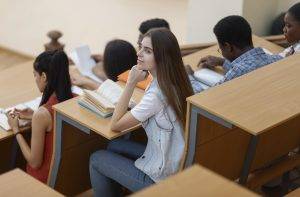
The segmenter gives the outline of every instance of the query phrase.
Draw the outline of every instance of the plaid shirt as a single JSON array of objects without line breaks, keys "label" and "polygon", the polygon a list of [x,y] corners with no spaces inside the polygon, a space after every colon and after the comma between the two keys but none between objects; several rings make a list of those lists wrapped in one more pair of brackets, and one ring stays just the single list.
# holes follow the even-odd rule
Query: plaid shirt
[{"label": "plaid shirt", "polygon": [[226,73],[223,80],[222,80],[217,84],[216,85],[220,84],[235,78],[243,75],[256,69],[266,65],[270,64],[279,60],[283,58],[282,57],[278,55],[272,55],[266,54],[262,48],[258,47],[250,50],[243,54],[239,57],[234,60],[234,61],[230,62],[227,60],[224,62],[223,67],[224,68]]}]

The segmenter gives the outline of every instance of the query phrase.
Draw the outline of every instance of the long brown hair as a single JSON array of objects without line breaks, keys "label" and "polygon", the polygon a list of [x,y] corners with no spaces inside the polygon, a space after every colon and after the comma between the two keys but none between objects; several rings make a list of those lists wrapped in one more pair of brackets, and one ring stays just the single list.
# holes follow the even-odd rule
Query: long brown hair
[{"label": "long brown hair", "polygon": [[152,44],[153,48],[154,56],[156,63],[157,79],[159,86],[167,100],[167,101],[175,112],[177,118],[181,121],[183,126],[185,125],[186,113],[186,98],[193,95],[193,90],[190,82],[186,72],[184,66],[181,56],[179,45],[176,38],[173,33],[169,30],[165,28],[155,28],[147,32],[143,37],[150,37]]}]

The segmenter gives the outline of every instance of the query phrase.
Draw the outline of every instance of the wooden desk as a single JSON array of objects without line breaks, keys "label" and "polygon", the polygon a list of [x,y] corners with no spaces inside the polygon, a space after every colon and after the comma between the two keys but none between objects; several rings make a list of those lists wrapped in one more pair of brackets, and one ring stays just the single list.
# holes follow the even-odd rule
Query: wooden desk
[{"label": "wooden desk", "polygon": [[300,195],[300,188],[297,189],[291,192],[284,196],[287,197],[299,197]]},{"label": "wooden desk", "polygon": [[300,140],[300,82],[299,78],[300,74],[300,53],[267,66],[263,67],[245,75],[188,98],[188,107],[186,133],[186,137],[190,144],[186,162],[186,166],[191,165],[194,161],[230,179],[239,179],[241,183],[246,183],[249,172],[267,165],[276,159],[287,154],[291,150],[299,146]]},{"label": "wooden desk", "polygon": [[40,197],[40,196],[47,197],[59,197],[63,196],[32,177],[19,169],[14,170],[6,173],[0,176],[0,196],[21,197],[19,196],[26,197],[35,197],[33,196]]},{"label": "wooden desk", "polygon": [[0,103],[0,107],[3,108],[11,107],[17,104],[25,102],[33,99],[41,95],[36,85],[33,74],[33,61],[29,61],[29,62],[15,66],[11,68],[6,69],[0,72],[0,88],[1,92]]},{"label": "wooden desk", "polygon": [[[217,51],[219,47],[217,46],[219,45],[214,45],[214,46],[207,48],[183,57],[183,61],[185,65],[189,64],[194,70],[197,69],[197,65],[202,57],[204,57],[208,55],[210,55],[222,57],[222,55]],[[255,47],[261,47],[267,49],[271,52],[275,54],[276,54],[284,50],[283,48],[275,44],[257,36],[253,35],[253,42]]]},{"label": "wooden desk", "polygon": [[249,196],[259,196],[249,191],[226,179],[210,171],[203,167],[198,165],[195,165],[191,167],[176,175],[172,176],[165,180],[157,184],[138,192],[131,196],[138,197],[153,197],[151,196],[160,197],[170,196],[174,197],[189,196],[187,197],[206,196],[241,196],[245,197]]},{"label": "wooden desk", "polygon": [[[110,130],[110,124],[111,118],[102,118],[82,107],[77,102],[78,98],[74,98],[54,106],[55,114],[55,133],[54,138],[55,146],[54,156],[48,182],[51,187],[64,194],[73,196],[90,188],[89,171],[88,173],[89,165],[89,155],[97,150],[105,148],[109,140],[116,138],[140,127],[140,125],[122,132],[114,132]],[[136,88],[134,92],[134,97],[137,102],[139,102],[145,92],[140,89]]]}]

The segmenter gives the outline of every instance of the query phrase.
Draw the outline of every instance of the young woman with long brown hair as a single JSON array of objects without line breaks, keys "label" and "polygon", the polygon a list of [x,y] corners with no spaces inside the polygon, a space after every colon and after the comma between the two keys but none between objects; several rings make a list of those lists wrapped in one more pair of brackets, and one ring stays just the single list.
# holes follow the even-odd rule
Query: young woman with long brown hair
[{"label": "young woman with long brown hair", "polygon": [[[185,123],[186,107],[186,98],[194,93],[183,64],[178,43],[176,38],[169,30],[160,28],[151,30],[143,36],[138,54],[138,64],[131,69],[127,83],[123,93],[116,107],[112,118],[111,129],[115,131],[121,131],[141,123],[147,134],[148,141],[146,146],[128,140],[120,139],[111,142],[106,150],[101,150],[94,153],[90,159],[90,176],[95,196],[120,196],[120,184],[132,191],[136,191],[152,184],[158,182],[175,173],[178,172],[185,145],[183,134],[183,128]],[[145,78],[146,74],[145,70],[151,73],[153,80],[146,91],[144,96],[140,102],[131,111],[127,111],[129,101],[132,96],[134,88],[137,83]]]}]

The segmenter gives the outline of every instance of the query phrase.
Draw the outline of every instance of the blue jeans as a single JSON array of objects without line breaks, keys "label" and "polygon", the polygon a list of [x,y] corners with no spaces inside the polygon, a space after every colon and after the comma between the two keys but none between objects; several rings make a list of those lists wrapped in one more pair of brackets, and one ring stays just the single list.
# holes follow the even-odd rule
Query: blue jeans
[{"label": "blue jeans", "polygon": [[121,196],[122,193],[120,185],[121,185],[134,192],[151,185],[155,182],[151,178],[140,170],[135,167],[134,161],[141,156],[144,152],[145,146],[128,140],[122,139],[118,139],[109,143],[107,150],[100,150],[92,154],[90,158],[90,178],[94,193],[94,196],[101,196],[105,197],[116,196]]}]

